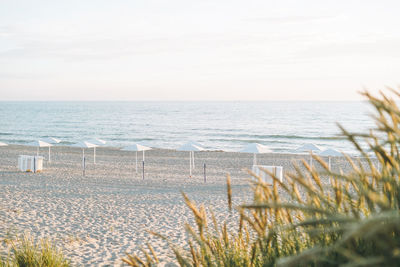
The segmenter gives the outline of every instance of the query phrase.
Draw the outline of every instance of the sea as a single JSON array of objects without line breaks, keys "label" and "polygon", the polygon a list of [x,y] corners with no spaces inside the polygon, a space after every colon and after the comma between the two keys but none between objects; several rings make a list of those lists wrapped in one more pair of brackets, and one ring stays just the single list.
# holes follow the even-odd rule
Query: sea
[{"label": "sea", "polygon": [[139,143],[157,148],[175,149],[188,141],[194,141],[211,150],[238,151],[248,143],[259,143],[269,146],[274,152],[295,152],[296,148],[306,143],[313,143],[326,148],[332,148],[349,153],[355,153],[354,147],[342,135],[337,123],[339,123],[349,131],[366,133],[376,126],[370,116],[374,112],[367,102],[10,102],[2,101],[0,105],[0,141],[10,144],[24,144],[44,137],[55,137],[62,140],[61,145],[67,145],[94,138],[106,140],[109,146],[122,147],[135,143]]}]

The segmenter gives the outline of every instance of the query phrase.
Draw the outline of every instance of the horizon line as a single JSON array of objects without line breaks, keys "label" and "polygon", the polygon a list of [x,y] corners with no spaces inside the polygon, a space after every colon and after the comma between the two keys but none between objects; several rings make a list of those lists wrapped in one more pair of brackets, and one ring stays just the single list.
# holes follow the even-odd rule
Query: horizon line
[{"label": "horizon line", "polygon": [[318,100],[83,100],[85,99],[79,100],[1,100],[0,98],[0,102],[366,102],[367,100],[360,99],[358,100],[352,99],[354,100],[328,100],[324,99]]}]

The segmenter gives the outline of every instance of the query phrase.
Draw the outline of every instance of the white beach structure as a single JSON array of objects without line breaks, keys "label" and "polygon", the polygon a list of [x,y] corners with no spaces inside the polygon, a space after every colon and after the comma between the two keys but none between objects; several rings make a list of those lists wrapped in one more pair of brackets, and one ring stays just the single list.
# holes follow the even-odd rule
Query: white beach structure
[{"label": "white beach structure", "polygon": [[98,145],[85,141],[81,141],[83,142],[79,142],[72,145],[70,146],[75,147],[82,148],[82,161],[83,175],[85,175],[86,162],[85,159],[85,153],[84,155],[85,148],[94,148],[98,146]]},{"label": "white beach structure", "polygon": [[52,144],[45,142],[41,140],[38,140],[31,142],[26,145],[30,146],[37,147],[37,156],[39,156],[39,148],[42,147],[48,147],[49,149],[48,151],[49,159],[50,162],[50,148],[52,145]]},{"label": "white beach structure", "polygon": [[343,155],[342,153],[337,150],[330,148],[328,149],[327,149],[319,153],[320,156],[324,156],[328,157],[328,161],[329,171],[331,168],[331,157],[342,157]]},{"label": "white beach structure", "polygon": [[[40,139],[40,140],[53,145],[56,144],[60,143],[61,141],[60,139],[52,137],[48,137],[46,138]],[[49,145],[49,156],[48,161],[51,162],[51,157],[50,148],[51,148]]]},{"label": "white beach structure", "polygon": [[[104,140],[96,138],[92,139],[91,139],[87,142],[94,144],[98,146],[104,146],[107,142]],[[96,147],[94,147],[94,154],[93,161],[94,159],[94,164],[96,164]]]},{"label": "white beach structure", "polygon": [[0,142],[0,146],[7,146],[9,145],[3,142]]},{"label": "white beach structure", "polygon": [[186,143],[177,149],[177,151],[189,151],[190,153],[190,158],[189,156],[190,164],[190,178],[192,175],[192,167],[193,169],[195,168],[194,157],[194,152],[197,151],[202,151],[206,150],[197,143],[193,142],[189,142],[187,143]]},{"label": "white beach structure", "polygon": [[39,139],[41,140],[48,143],[53,144],[57,144],[61,142],[61,139],[56,138],[52,137],[45,137],[47,138],[43,138]]},{"label": "white beach structure", "polygon": [[240,151],[240,152],[245,153],[252,153],[254,154],[253,161],[253,165],[257,165],[257,160],[256,155],[258,154],[267,153],[271,153],[273,152],[268,146],[256,143],[252,143],[248,145],[241,150]]},{"label": "white beach structure", "polygon": [[142,151],[142,159],[144,164],[145,158],[145,151],[149,150],[153,149],[152,148],[136,143],[135,144],[125,147],[121,150],[126,151],[135,151],[136,153],[136,165],[135,170],[136,168],[136,174],[138,171],[138,152],[141,151]]},{"label": "white beach structure", "polygon": [[296,149],[296,152],[305,153],[303,152],[310,153],[310,165],[312,168],[313,163],[312,158],[313,153],[318,153],[322,151],[322,148],[312,143],[306,143]]}]

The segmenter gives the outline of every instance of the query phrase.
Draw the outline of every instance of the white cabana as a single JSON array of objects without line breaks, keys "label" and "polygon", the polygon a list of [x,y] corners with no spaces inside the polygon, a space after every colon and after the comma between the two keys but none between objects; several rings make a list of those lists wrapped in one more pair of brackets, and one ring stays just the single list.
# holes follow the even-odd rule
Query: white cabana
[{"label": "white cabana", "polygon": [[[49,137],[41,139],[40,140],[53,145],[53,144],[57,144],[61,142],[61,140],[57,138],[52,137]],[[49,145],[49,157],[48,161],[51,162],[51,158],[50,147]]]},{"label": "white cabana", "polygon": [[8,146],[8,144],[1,142],[0,141],[0,146]]},{"label": "white cabana", "polygon": [[202,151],[205,149],[202,147],[194,142],[189,142],[176,149],[179,151],[189,151],[190,153],[190,159],[189,157],[190,163],[190,178],[192,175],[192,167],[193,169],[195,168],[194,157],[194,152],[197,151]]},{"label": "white cabana", "polygon": [[331,168],[331,157],[342,157],[343,155],[342,153],[337,150],[330,148],[328,149],[327,149],[319,153],[320,156],[326,156],[328,157],[328,161],[329,171]]},{"label": "white cabana", "polygon": [[82,148],[82,161],[83,175],[85,175],[85,169],[86,165],[85,156],[84,152],[85,148],[94,148],[98,146],[98,145],[85,141],[81,141],[83,142],[79,142],[72,145],[70,146],[75,147]]},{"label": "white cabana", "polygon": [[[98,146],[104,146],[107,142],[104,140],[96,138],[92,139],[91,139],[87,142],[94,144]],[[93,161],[94,159],[94,164],[96,164],[96,147],[94,147],[94,154]]]},{"label": "white cabana", "polygon": [[296,149],[296,151],[302,153],[307,152],[305,153],[310,153],[310,166],[312,167],[313,162],[312,161],[312,154],[314,153],[318,153],[322,151],[322,148],[312,143],[306,143]]},{"label": "white cabana", "polygon": [[142,151],[143,162],[144,164],[145,158],[145,151],[147,150],[151,150],[151,148],[137,143],[123,148],[122,150],[127,151],[135,151],[136,153],[136,174],[138,170],[138,151]]},{"label": "white cabana", "polygon": [[245,153],[253,153],[254,155],[253,161],[253,165],[257,165],[256,153],[257,154],[268,153],[272,153],[273,151],[267,146],[260,144],[256,143],[252,143],[248,145],[241,150],[240,151],[240,152]]},{"label": "white cabana", "polygon": [[50,160],[50,148],[52,145],[52,144],[45,142],[41,140],[36,140],[38,141],[34,141],[27,144],[29,146],[37,147],[37,156],[39,156],[39,148],[42,147],[48,147],[49,149],[49,153],[48,151],[49,157],[49,162]]}]

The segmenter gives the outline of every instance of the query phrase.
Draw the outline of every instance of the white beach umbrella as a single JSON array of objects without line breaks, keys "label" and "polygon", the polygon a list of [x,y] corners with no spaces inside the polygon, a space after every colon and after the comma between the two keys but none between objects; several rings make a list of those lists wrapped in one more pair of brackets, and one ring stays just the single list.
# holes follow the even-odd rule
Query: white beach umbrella
[{"label": "white beach umbrella", "polygon": [[106,141],[98,138],[94,138],[90,140],[89,141],[89,142],[100,146],[103,145],[104,145],[108,142]]},{"label": "white beach umbrella", "polygon": [[314,152],[318,152],[322,151],[322,148],[312,143],[306,143],[296,149],[296,151],[302,152],[306,152],[310,151]]},{"label": "white beach umbrella", "polygon": [[189,145],[190,144],[200,147],[201,147],[203,146],[199,143],[195,141],[189,141],[184,145]]},{"label": "white beach umbrella", "polygon": [[322,148],[312,143],[306,143],[296,149],[297,152],[309,152],[310,154],[310,165],[312,168],[312,154],[315,153],[313,152],[318,153],[322,151]]},{"label": "white beach umbrella", "polygon": [[242,149],[240,152],[247,153],[253,153],[254,155],[253,161],[253,165],[256,165],[256,154],[268,153],[272,153],[273,151],[267,146],[261,144],[255,143],[251,143]]},{"label": "white beach umbrella", "polygon": [[84,158],[84,149],[87,148],[94,148],[98,146],[98,145],[91,143],[87,141],[83,141],[76,143],[70,146],[75,147],[82,148],[83,156]]},{"label": "white beach umbrella", "polygon": [[[96,138],[92,139],[91,139],[87,142],[94,144],[98,146],[104,146],[107,142],[104,140]],[[93,160],[94,158],[94,164],[96,164],[96,147],[94,147],[94,155]]]},{"label": "white beach umbrella", "polygon": [[135,151],[136,153],[136,172],[137,174],[138,166],[138,151],[142,151],[143,157],[143,163],[145,160],[145,151],[147,150],[151,150],[151,148],[146,146],[140,145],[142,144],[135,143],[135,144],[125,147],[121,150],[128,151]]},{"label": "white beach umbrella", "polygon": [[75,147],[82,148],[82,159],[83,175],[85,175],[85,166],[86,168],[85,156],[84,152],[85,148],[94,148],[98,146],[98,145],[85,141],[81,141],[83,142],[79,142],[72,145],[70,146]]},{"label": "white beach umbrella", "polygon": [[328,161],[329,171],[331,168],[331,157],[339,157],[343,156],[343,154],[337,150],[330,148],[328,149],[327,149],[319,153],[320,156],[326,156],[328,157]]},{"label": "white beach umbrella", "polygon": [[186,143],[177,149],[179,151],[189,151],[190,153],[190,178],[192,175],[192,167],[193,169],[195,168],[194,159],[194,152],[197,151],[202,151],[205,149],[196,143],[194,142],[189,142],[187,143]]},{"label": "white beach umbrella", "polygon": [[38,140],[31,142],[26,145],[31,146],[37,147],[37,156],[39,156],[39,148],[42,147],[48,147],[49,149],[49,160],[50,158],[50,148],[52,145],[52,144],[45,142],[41,140]]},{"label": "white beach umbrella", "polygon": [[47,138],[43,138],[39,139],[41,140],[48,143],[53,144],[57,144],[61,142],[61,140],[57,138],[51,137],[45,137]]},{"label": "white beach umbrella", "polygon": [[[61,140],[57,138],[52,137],[48,137],[46,138],[40,139],[40,140],[50,144],[57,144],[61,142]],[[51,158],[50,147],[49,145],[49,157],[48,161],[51,162]]]},{"label": "white beach umbrella", "polygon": [[325,150],[320,153],[319,154],[319,155],[324,156],[340,157],[344,155],[339,151],[331,148]]},{"label": "white beach umbrella", "polygon": [[8,144],[1,142],[0,141],[0,146],[8,146]]}]

